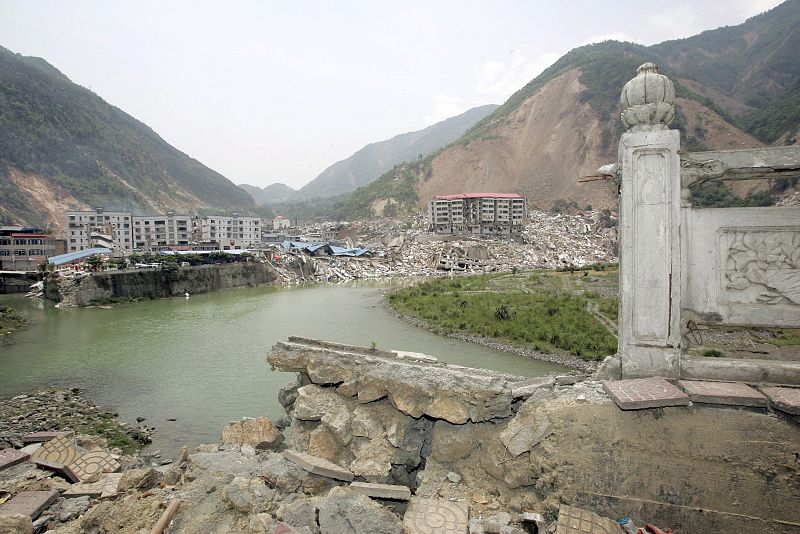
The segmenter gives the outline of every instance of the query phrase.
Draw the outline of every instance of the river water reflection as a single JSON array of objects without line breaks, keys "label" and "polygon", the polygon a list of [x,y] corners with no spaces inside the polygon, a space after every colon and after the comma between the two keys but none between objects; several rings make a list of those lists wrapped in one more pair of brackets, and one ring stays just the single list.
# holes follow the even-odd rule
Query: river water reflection
[{"label": "river water reflection", "polygon": [[397,319],[383,308],[381,300],[388,283],[375,283],[350,286],[318,286],[287,289],[274,287],[244,288],[182,298],[116,305],[111,309],[59,309],[17,296],[0,296],[0,304],[11,305],[36,323],[14,335],[11,343],[0,345],[0,398],[51,385],[83,388],[86,396],[101,405],[114,406],[123,421],[134,424],[137,416],[147,417],[146,424],[157,428],[153,446],[170,455],[182,445],[218,441],[222,426],[242,416],[266,415],[273,419],[285,414],[277,401],[277,390],[292,378],[289,374],[270,371],[264,359],[273,343],[295,335],[366,346],[375,341],[380,348],[421,352],[464,366],[488,368],[530,377],[564,369],[558,365],[526,359],[473,344],[437,336]]}]

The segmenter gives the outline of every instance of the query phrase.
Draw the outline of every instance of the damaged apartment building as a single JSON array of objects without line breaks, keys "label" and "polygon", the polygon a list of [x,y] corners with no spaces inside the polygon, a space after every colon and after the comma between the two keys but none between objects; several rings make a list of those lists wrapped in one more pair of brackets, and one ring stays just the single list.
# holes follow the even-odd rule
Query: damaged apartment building
[{"label": "damaged apartment building", "polygon": [[525,197],[511,193],[464,193],[460,194],[435,196],[428,203],[428,219],[430,231],[441,234],[519,235],[522,231],[527,213],[527,201]]}]

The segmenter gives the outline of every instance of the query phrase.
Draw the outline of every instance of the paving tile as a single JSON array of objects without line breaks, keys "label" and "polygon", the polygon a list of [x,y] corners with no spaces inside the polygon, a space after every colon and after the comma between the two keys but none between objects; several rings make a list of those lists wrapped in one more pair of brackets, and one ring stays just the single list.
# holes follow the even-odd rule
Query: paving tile
[{"label": "paving tile", "polygon": [[556,534],[624,534],[622,527],[618,525],[616,521],[573,506],[562,505],[559,510]]},{"label": "paving tile", "polygon": [[80,482],[79,477],[71,470],[69,466],[56,462],[50,462],[46,460],[36,460],[34,463],[39,467],[53,471],[59,474],[68,481],[75,483]]},{"label": "paving tile", "polygon": [[101,474],[115,472],[122,466],[107,452],[102,450],[96,450],[87,453],[77,459],[69,465],[70,469],[84,482],[90,482],[98,480]]},{"label": "paving tile", "polygon": [[19,450],[11,449],[0,450],[0,471],[26,461],[30,458],[30,454]]},{"label": "paving tile", "polygon": [[50,491],[32,491],[20,492],[9,501],[0,506],[0,514],[18,514],[27,515],[33,519],[39,516],[58,496],[58,492],[54,490]]},{"label": "paving tile", "polygon": [[81,497],[82,496],[99,497],[105,488],[105,480],[102,479],[95,482],[81,482],[73,484],[66,490],[62,493],[62,497],[67,498]]},{"label": "paving tile", "polygon": [[118,493],[118,487],[121,479],[124,473],[106,473],[100,481],[105,481],[104,488],[100,498],[107,498],[116,496]]},{"label": "paving tile", "polygon": [[288,460],[296,464],[300,467],[311,473],[339,480],[350,482],[354,480],[354,474],[350,471],[322,458],[297,451],[289,449],[284,451],[284,457]]},{"label": "paving tile", "polygon": [[83,496],[98,497],[104,498],[116,496],[118,492],[118,487],[123,473],[105,473],[97,481],[91,482],[81,482],[74,484],[61,494],[64,498],[70,498]]},{"label": "paving tile", "polygon": [[410,501],[404,516],[403,529],[404,534],[468,534],[469,508],[466,501],[451,501],[433,498],[412,497]]},{"label": "paving tile", "polygon": [[360,482],[352,482],[349,487],[352,491],[371,497],[385,499],[390,499],[408,501],[411,497],[411,491],[407,486]]},{"label": "paving tile", "polygon": [[690,402],[688,395],[661,377],[653,377],[654,378],[634,379],[603,382],[603,388],[621,409],[626,410],[674,406],[687,406]]},{"label": "paving tile", "polygon": [[46,442],[59,437],[71,437],[73,433],[72,431],[44,431],[42,432],[37,432],[25,434],[21,436],[22,443],[31,443]]},{"label": "paving tile", "polygon": [[691,401],[703,403],[758,407],[766,407],[768,403],[767,398],[757,390],[743,383],[729,382],[687,381],[679,381],[680,387],[688,394]]},{"label": "paving tile", "polygon": [[31,455],[31,459],[35,464],[39,461],[43,461],[60,464],[67,466],[79,458],[79,451],[74,447],[71,439],[66,436],[61,436],[46,442],[36,451]]},{"label": "paving tile", "polygon": [[794,415],[800,415],[800,388],[776,387],[761,387],[761,392],[767,396],[774,408]]}]

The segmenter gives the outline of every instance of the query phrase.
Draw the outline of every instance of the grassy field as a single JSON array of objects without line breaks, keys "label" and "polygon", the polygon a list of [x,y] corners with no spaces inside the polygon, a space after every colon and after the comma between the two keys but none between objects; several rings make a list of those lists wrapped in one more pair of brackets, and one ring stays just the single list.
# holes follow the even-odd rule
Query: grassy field
[{"label": "grassy field", "polygon": [[616,351],[616,341],[618,274],[616,266],[597,266],[592,269],[571,272],[539,271],[484,275],[433,280],[396,291],[388,296],[389,303],[399,313],[423,320],[433,329],[442,333],[458,332],[492,338],[502,342],[548,352],[568,352],[587,360],[598,360]]}]

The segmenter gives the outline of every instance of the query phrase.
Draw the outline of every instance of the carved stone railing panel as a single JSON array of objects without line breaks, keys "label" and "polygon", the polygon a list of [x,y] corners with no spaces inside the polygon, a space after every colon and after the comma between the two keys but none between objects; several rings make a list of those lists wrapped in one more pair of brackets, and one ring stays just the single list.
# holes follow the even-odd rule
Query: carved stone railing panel
[{"label": "carved stone railing panel", "polygon": [[684,209],[684,278],[686,286],[682,294],[683,313],[697,322],[742,325],[781,326],[800,326],[800,208],[767,208]]}]

